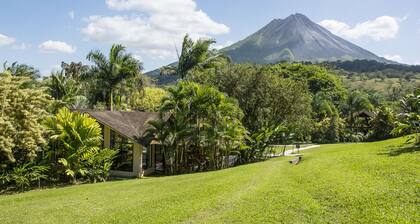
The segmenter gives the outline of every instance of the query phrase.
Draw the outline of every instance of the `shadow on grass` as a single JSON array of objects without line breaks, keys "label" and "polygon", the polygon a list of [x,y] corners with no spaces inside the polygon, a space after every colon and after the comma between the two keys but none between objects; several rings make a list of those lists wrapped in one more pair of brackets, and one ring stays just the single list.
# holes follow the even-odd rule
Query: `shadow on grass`
[{"label": "shadow on grass", "polygon": [[406,145],[396,146],[391,146],[387,147],[387,151],[379,153],[377,154],[381,155],[396,156],[407,153],[412,153],[420,151],[420,145],[411,145],[404,144]]}]

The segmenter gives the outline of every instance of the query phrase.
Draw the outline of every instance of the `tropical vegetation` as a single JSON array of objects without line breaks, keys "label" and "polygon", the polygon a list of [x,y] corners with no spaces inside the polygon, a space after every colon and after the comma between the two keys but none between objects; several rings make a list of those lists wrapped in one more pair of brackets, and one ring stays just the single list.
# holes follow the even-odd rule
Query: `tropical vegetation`
[{"label": "tropical vegetation", "polygon": [[[376,70],[369,70],[366,66],[371,62],[335,63],[281,63],[266,65],[244,64],[233,64],[228,57],[211,46],[215,41],[211,39],[201,39],[194,41],[186,34],[177,62],[160,69],[161,77],[171,77],[172,83],[164,86],[156,85],[155,81],[142,74],[143,65],[122,45],[114,44],[107,55],[94,49],[87,56],[90,66],[79,62],[62,62],[61,69],[41,78],[40,72],[29,65],[5,62],[0,77],[0,192],[6,192],[29,189],[33,187],[103,181],[108,179],[109,172],[118,148],[105,149],[102,144],[102,128],[95,120],[82,113],[86,110],[109,110],[157,112],[160,118],[149,123],[151,127],[145,134],[145,138],[159,142],[163,147],[166,174],[176,174],[215,170],[265,160],[272,154],[271,145],[376,141],[404,135],[413,136],[407,140],[419,144],[420,103],[420,85],[414,80],[418,71],[416,67],[387,66],[374,64]],[[362,80],[368,83],[382,83],[381,78],[387,82],[398,79],[399,87],[392,86],[387,92],[355,84]],[[402,72],[400,78],[388,73],[389,69]]]},{"label": "tropical vegetation", "polygon": [[226,96],[213,87],[205,86],[190,82],[179,82],[176,86],[168,89],[168,96],[162,100],[162,104],[160,108],[160,119],[149,123],[154,127],[148,133],[155,137],[164,148],[164,152],[166,161],[166,173],[173,174],[185,173],[195,171],[211,170],[224,168],[229,166],[229,156],[233,154],[238,154],[240,150],[244,147],[244,141],[247,135],[246,130],[242,125],[241,120],[243,115],[235,100]]}]

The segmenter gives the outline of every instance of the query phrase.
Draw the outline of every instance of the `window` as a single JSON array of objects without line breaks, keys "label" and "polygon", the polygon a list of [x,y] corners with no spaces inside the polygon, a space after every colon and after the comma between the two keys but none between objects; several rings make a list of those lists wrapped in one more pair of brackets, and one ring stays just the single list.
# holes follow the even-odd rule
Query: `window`
[{"label": "window", "polygon": [[142,166],[143,170],[145,170],[149,168],[150,166],[149,162],[150,162],[149,158],[150,154],[150,146],[148,147],[141,147],[143,148],[142,155]]},{"label": "window", "polygon": [[117,155],[114,161],[111,169],[113,170],[124,171],[132,172],[133,170],[133,149],[134,143],[129,139],[112,130],[111,131],[111,139],[110,144],[111,148],[119,150]]}]

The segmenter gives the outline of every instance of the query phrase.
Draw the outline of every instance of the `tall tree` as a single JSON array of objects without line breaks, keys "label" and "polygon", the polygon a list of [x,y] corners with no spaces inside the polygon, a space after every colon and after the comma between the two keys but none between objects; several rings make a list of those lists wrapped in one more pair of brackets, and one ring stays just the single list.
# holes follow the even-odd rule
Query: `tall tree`
[{"label": "tall tree", "polygon": [[373,106],[369,100],[368,95],[365,93],[357,90],[355,91],[351,91],[349,94],[347,101],[347,108],[349,115],[349,119],[350,125],[354,126],[355,120],[354,113],[362,111],[371,111],[373,110]]},{"label": "tall tree", "polygon": [[113,110],[113,92],[118,84],[120,84],[123,80],[134,77],[141,74],[140,73],[143,68],[142,63],[136,59],[130,54],[125,52],[127,51],[123,45],[115,44],[111,47],[108,58],[103,53],[98,50],[94,50],[90,52],[87,56],[88,60],[94,63],[94,66],[92,66],[91,71],[93,77],[96,81],[96,86],[99,87],[105,99],[108,99],[107,105],[109,110]]},{"label": "tall tree", "polygon": [[215,66],[228,63],[231,60],[226,56],[214,49],[210,49],[210,46],[216,42],[212,39],[199,39],[198,41],[194,42],[187,34],[184,38],[182,45],[182,49],[181,53],[178,58],[178,62],[176,66],[166,66],[161,69],[161,74],[175,75],[183,79],[187,76],[188,72],[195,67],[201,67],[203,68]]},{"label": "tall tree", "polygon": [[86,97],[82,93],[83,88],[82,84],[70,75],[63,75],[64,71],[59,72],[53,72],[50,77],[44,80],[44,84],[48,89],[50,94],[56,101],[56,107],[60,109],[63,105],[73,109],[82,108],[80,107],[86,106]]},{"label": "tall tree", "polygon": [[8,65],[7,61],[3,64],[3,68],[5,72],[9,72],[12,76],[24,76],[29,77],[34,80],[40,78],[40,74],[38,70],[28,65],[24,64],[19,64],[18,62],[14,62],[10,65]]},{"label": "tall tree", "polygon": [[64,62],[62,62],[61,65],[61,67],[66,77],[70,77],[75,80],[79,80],[85,76],[88,71],[89,67],[87,65],[83,65],[82,62],[75,63],[75,62],[68,63]]},{"label": "tall tree", "polygon": [[238,103],[244,114],[243,122],[246,128],[252,133],[258,133],[264,129],[270,127],[275,127],[287,123],[290,125],[296,123],[303,125],[308,125],[312,122],[298,122],[310,117],[311,113],[310,94],[305,82],[288,78],[284,78],[272,72],[268,66],[256,65],[238,64],[220,67],[213,69],[195,69],[190,72],[190,79],[199,83],[215,86],[215,87],[229,96],[237,99]]}]

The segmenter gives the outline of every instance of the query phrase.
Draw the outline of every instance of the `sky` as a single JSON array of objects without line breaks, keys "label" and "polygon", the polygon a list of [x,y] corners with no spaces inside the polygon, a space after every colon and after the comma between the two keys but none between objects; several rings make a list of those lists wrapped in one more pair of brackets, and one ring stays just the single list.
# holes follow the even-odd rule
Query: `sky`
[{"label": "sky", "polygon": [[176,49],[180,49],[183,36],[187,33],[195,39],[202,37],[210,37],[216,40],[215,48],[222,48],[242,39],[257,31],[272,20],[278,18],[284,18],[294,13],[302,13],[315,22],[323,26],[335,34],[360,46],[380,56],[406,64],[420,64],[420,0],[353,0],[349,1],[329,0],[312,1],[308,0],[41,0],[0,0],[0,62],[17,62],[28,64],[40,70],[42,75],[49,75],[51,71],[59,69],[61,62],[80,61],[87,64],[86,55],[92,50],[100,50],[107,53],[113,43],[120,43],[126,46],[128,51],[144,64],[145,71],[149,71],[172,62],[176,61]]}]

